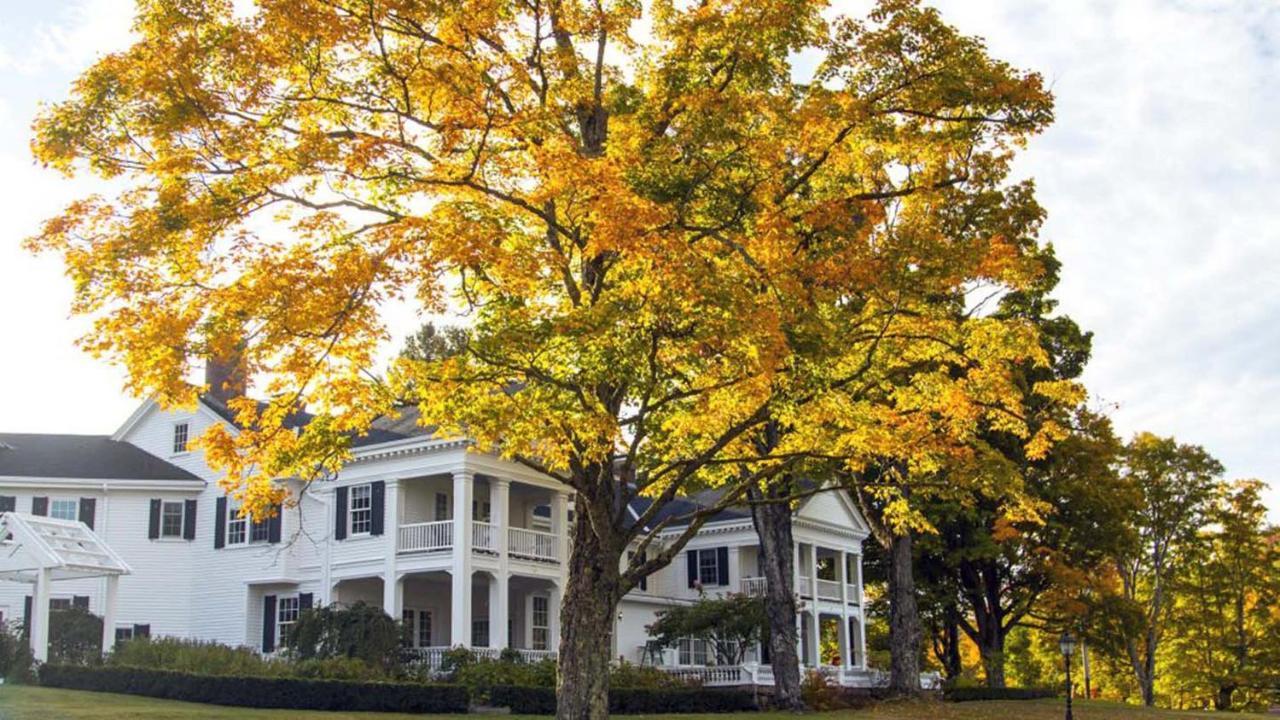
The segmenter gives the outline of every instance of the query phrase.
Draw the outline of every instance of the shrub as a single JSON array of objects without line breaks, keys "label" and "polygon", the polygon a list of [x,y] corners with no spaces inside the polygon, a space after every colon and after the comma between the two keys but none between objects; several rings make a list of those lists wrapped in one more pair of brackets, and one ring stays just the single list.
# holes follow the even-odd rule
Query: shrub
[{"label": "shrub", "polygon": [[551,688],[555,687],[556,663],[550,659],[532,663],[481,659],[457,667],[452,673],[451,681],[467,688],[473,699],[485,703],[489,698],[490,690],[496,686],[514,686]]},{"label": "shrub", "polygon": [[381,609],[361,602],[348,607],[330,606],[303,611],[289,634],[287,645],[291,653],[302,659],[358,658],[369,665],[389,669],[397,664],[402,640],[402,631],[398,623]]},{"label": "shrub", "polygon": [[107,663],[114,666],[126,666],[149,669],[160,669],[209,675],[265,676],[287,674],[286,663],[266,661],[250,647],[232,647],[214,642],[173,638],[151,638],[141,637],[119,643],[108,658]]},{"label": "shrub", "polygon": [[977,687],[956,687],[944,689],[944,700],[958,702],[1000,700],[1030,700],[1056,697],[1059,692],[1054,688],[999,688]]},{"label": "shrub", "polygon": [[802,679],[801,690],[801,697],[806,707],[813,711],[825,711],[847,708],[840,687],[830,682],[827,677],[814,670],[809,670]]},{"label": "shrub", "polygon": [[683,688],[697,685],[696,681],[685,681],[671,674],[654,667],[638,665],[626,662],[622,662],[611,669],[611,675],[610,684],[611,688],[641,689],[668,689]]},{"label": "shrub", "polygon": [[21,684],[34,682],[35,677],[33,668],[34,660],[28,643],[22,634],[20,624],[14,623],[8,624],[0,623],[0,677],[9,682]]},{"label": "shrub", "polygon": [[359,658],[339,657],[335,658],[297,660],[290,662],[279,662],[275,664],[283,665],[287,676],[302,678],[341,680],[375,681],[386,680],[387,676],[382,668],[371,666]]},{"label": "shrub", "polygon": [[74,608],[55,610],[49,614],[49,662],[64,664],[87,664],[100,662],[102,651],[102,619],[86,610]]},{"label": "shrub", "polygon": [[[758,706],[751,692],[735,690],[682,688],[674,689],[638,689],[615,688],[610,690],[610,713],[618,714],[728,713],[758,710]],[[522,714],[553,714],[555,710],[555,692],[553,688],[531,687],[497,686],[490,690],[490,701],[494,706],[510,708]]]},{"label": "shrub", "polygon": [[442,655],[439,667],[439,673],[451,679],[461,670],[479,661],[478,657],[471,649],[461,646],[457,646],[445,651]]},{"label": "shrub", "polygon": [[214,676],[127,667],[83,667],[60,665],[44,665],[39,672],[40,684],[51,687],[130,694],[184,701],[246,707],[298,709],[418,713],[466,713],[469,704],[466,690],[460,686],[392,683],[376,683],[270,677]]}]

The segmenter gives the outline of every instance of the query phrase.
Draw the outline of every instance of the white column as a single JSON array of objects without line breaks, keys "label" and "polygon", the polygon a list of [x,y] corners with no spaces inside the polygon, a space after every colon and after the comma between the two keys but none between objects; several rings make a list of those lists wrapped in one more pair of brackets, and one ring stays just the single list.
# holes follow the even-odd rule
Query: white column
[{"label": "white column", "polygon": [[490,521],[497,535],[499,562],[505,567],[507,561],[509,534],[508,529],[510,525],[509,510],[510,480],[503,478],[496,478],[490,481],[491,516]]},{"label": "white column", "polygon": [[489,591],[489,605],[490,647],[502,649],[509,647],[508,627],[509,611],[509,574],[501,570],[490,580]]},{"label": "white column", "polygon": [[474,474],[466,470],[453,472],[453,535],[451,576],[452,580],[451,641],[453,645],[471,647],[472,598],[471,535],[472,530],[471,511],[474,480]]},{"label": "white column", "polygon": [[812,664],[815,668],[821,666],[820,625],[818,584],[817,544],[810,544],[809,549],[810,587],[812,602],[810,606],[811,623],[810,646]]},{"label": "white column", "polygon": [[102,651],[104,655],[108,653],[113,649],[115,638],[116,611],[119,577],[115,575],[106,575],[105,580],[105,588],[102,612],[103,623],[102,644]]},{"label": "white column", "polygon": [[560,620],[562,596],[561,584],[555,581],[550,589],[548,607],[549,616],[548,639],[548,649],[558,651],[560,644]]},{"label": "white column", "polygon": [[397,542],[400,523],[400,482],[397,478],[386,481],[384,505],[384,525],[383,529],[385,546],[384,588],[383,605],[384,612],[397,621],[401,619],[403,612],[403,598],[397,567]]},{"label": "white column", "polygon": [[552,495],[551,509],[552,519],[552,532],[556,535],[557,553],[561,568],[566,570],[561,576],[567,576],[567,570],[569,557],[568,516],[568,510],[567,493],[557,489]]},{"label": "white column", "polygon": [[34,659],[42,663],[48,661],[48,648],[50,587],[52,580],[52,574],[50,569],[44,568],[38,571],[33,593],[30,623],[30,646],[32,650]]},{"label": "white column", "polygon": [[867,669],[866,635],[865,608],[865,596],[863,584],[862,565],[862,556],[859,551],[854,557],[856,580],[856,590],[858,598],[858,617],[859,665],[862,670]]},{"label": "white column", "polygon": [[741,576],[740,563],[740,548],[737,546],[730,546],[728,550],[728,559],[729,567],[728,571],[729,589],[730,592],[737,592],[740,588],[740,580]]},{"label": "white column", "polygon": [[839,560],[839,569],[838,578],[841,590],[841,623],[839,635],[841,658],[840,663],[843,669],[851,667],[851,639],[849,629],[849,621],[850,617],[848,606],[849,601],[848,582],[848,554],[844,551],[840,551],[838,556]]}]

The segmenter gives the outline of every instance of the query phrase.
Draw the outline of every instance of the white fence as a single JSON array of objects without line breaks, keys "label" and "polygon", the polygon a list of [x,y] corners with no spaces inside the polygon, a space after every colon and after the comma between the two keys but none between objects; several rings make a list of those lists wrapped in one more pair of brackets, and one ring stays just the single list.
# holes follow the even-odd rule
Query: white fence
[{"label": "white fence", "polygon": [[556,535],[549,533],[519,528],[508,528],[508,552],[511,556],[544,561],[558,561],[558,544]]},{"label": "white fence", "polygon": [[418,552],[447,550],[451,548],[453,543],[453,521],[445,520],[432,522],[401,525],[398,531],[398,549],[402,552]]}]

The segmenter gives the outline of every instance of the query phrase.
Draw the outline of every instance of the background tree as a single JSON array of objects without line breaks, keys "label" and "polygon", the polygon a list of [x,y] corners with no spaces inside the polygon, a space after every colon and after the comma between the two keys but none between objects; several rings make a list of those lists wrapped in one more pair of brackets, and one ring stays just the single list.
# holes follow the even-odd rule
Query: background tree
[{"label": "background tree", "polygon": [[[866,20],[823,20],[821,2],[652,4],[644,42],[627,33],[643,12],[640,2],[405,3],[365,0],[262,2],[240,15],[225,0],[140,0],[133,47],[97,61],[36,123],[35,154],[68,173],[85,165],[125,187],[114,199],[86,198],[46,225],[32,246],[62,252],[76,287],[75,311],[96,319],[85,347],[125,365],[131,389],[168,405],[193,402],[199,390],[184,383],[194,359],[239,352],[265,403],[234,400],[240,433],[214,427],[198,442],[228,488],[253,514],[287,498],[276,477],[322,478],[347,460],[349,442],[411,390],[426,422],[559,479],[574,491],[577,515],[561,615],[558,716],[595,719],[607,714],[609,634],[619,597],[681,550],[706,516],[695,517],[674,541],[623,565],[626,549],[645,550],[667,526],[653,520],[688,485],[734,485],[722,503],[737,502],[746,483],[785,469],[771,461],[744,475],[728,450],[768,417],[790,413],[773,401],[809,384],[804,342],[838,338],[843,360],[822,371],[850,374],[846,392],[805,423],[847,402],[843,456],[885,454],[880,438],[860,429],[858,368],[928,323],[900,304],[900,288],[1017,287],[1035,278],[1034,233],[1041,216],[1029,183],[1007,183],[1013,151],[1051,119],[1051,102],[1038,75],[1014,71],[912,0],[883,0]],[[411,293],[428,312],[465,311],[470,334],[465,354],[431,361],[400,360],[390,385],[372,369],[385,334],[380,308]],[[985,324],[959,345],[1001,357],[1026,356],[1033,336]],[[795,82],[788,59],[809,48],[824,56],[813,82]],[[894,402],[880,405],[877,428],[919,404],[905,385]],[[317,418],[300,433],[286,431],[282,421],[301,404]],[[935,371],[921,395],[935,404],[948,379]],[[638,522],[623,523],[637,494],[652,500]],[[941,416],[959,418],[984,403],[978,395]]]},{"label": "background tree", "polygon": [[659,611],[656,621],[645,628],[655,643],[663,647],[675,647],[682,639],[696,639],[707,643],[713,652],[717,664],[738,665],[743,663],[747,652],[763,639],[767,623],[763,599],[745,594],[730,594],[720,597],[701,597],[692,604],[675,606]]},{"label": "background tree", "polygon": [[1195,541],[1183,546],[1179,569],[1169,582],[1172,599],[1167,643],[1160,653],[1170,693],[1199,697],[1218,711],[1235,709],[1237,696],[1252,708],[1268,708],[1280,687],[1280,671],[1269,661],[1276,657],[1276,608],[1280,603],[1280,549],[1276,546],[1275,529],[1267,525],[1267,511],[1260,498],[1265,485],[1255,480],[1243,480],[1219,488],[1205,517],[1208,526]]},{"label": "background tree", "polygon": [[1142,609],[1141,630],[1129,621],[1116,626],[1145,706],[1154,705],[1157,655],[1165,632],[1171,603],[1169,582],[1188,569],[1185,550],[1196,541],[1199,530],[1205,524],[1223,467],[1201,447],[1177,443],[1173,438],[1161,438],[1149,433],[1141,433],[1126,446],[1122,477],[1140,496],[1141,502],[1133,520],[1136,531],[1136,540],[1118,553],[1115,561],[1123,598],[1133,607]]}]

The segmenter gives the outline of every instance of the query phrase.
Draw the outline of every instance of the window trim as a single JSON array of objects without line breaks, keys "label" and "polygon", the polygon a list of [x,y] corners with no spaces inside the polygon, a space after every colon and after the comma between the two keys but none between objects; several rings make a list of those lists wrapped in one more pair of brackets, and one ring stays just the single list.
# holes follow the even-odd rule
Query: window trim
[{"label": "window trim", "polygon": [[[367,537],[372,535],[373,523],[373,483],[362,483],[349,486],[347,497],[347,509],[346,516],[348,537]],[[365,490],[367,503],[365,507],[359,508],[355,506],[357,490]],[[356,530],[356,511],[363,513],[361,523],[367,523],[367,528],[363,530]]]},{"label": "window trim", "polygon": [[[241,516],[241,507],[231,507],[228,502],[226,529],[224,539],[224,547],[245,547],[270,544],[270,521],[252,522],[246,517]],[[241,532],[242,536],[240,540],[234,539],[236,533],[235,524],[242,524]],[[253,533],[260,527],[265,535],[260,539],[254,539]]]},{"label": "window trim", "polygon": [[[159,537],[156,539],[168,541],[185,539],[185,521],[186,517],[185,502],[181,500],[177,501],[171,501],[160,498],[161,506],[159,533]],[[165,531],[165,513],[166,507],[176,505],[178,509],[178,530],[177,534],[167,534]]]},{"label": "window trim", "polygon": [[[720,587],[720,570],[718,554],[715,548],[706,550],[699,550],[697,555],[698,563],[698,572],[697,577],[700,584],[704,587]],[[706,579],[708,569],[712,575],[710,580]],[[706,562],[709,557],[710,563]]]},{"label": "window trim", "polygon": [[405,606],[402,610],[402,623],[409,623],[409,646],[415,648],[425,648],[432,647],[433,635],[433,611],[427,608]]},{"label": "window trim", "polygon": [[[550,647],[550,623],[551,613],[549,596],[544,594],[535,594],[531,596],[530,615],[530,644],[532,650],[547,651]],[[542,611],[544,624],[538,624],[539,611],[538,606],[539,601],[543,602],[545,606]],[[543,636],[539,642],[538,630],[543,631]]]},{"label": "window trim", "polygon": [[[171,456],[175,457],[185,455],[190,453],[191,430],[189,419],[173,423],[173,430],[170,438],[171,442]],[[181,433],[181,446],[178,441]]]}]

